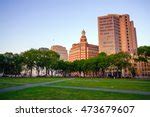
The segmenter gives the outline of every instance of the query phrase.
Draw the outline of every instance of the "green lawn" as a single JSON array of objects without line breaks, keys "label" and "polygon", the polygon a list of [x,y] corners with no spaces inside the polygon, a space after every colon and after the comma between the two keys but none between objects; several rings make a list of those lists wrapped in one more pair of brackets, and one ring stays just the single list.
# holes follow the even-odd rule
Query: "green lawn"
[{"label": "green lawn", "polygon": [[[21,83],[21,84],[26,84],[26,83],[39,83],[39,82],[50,82],[50,81],[60,80],[61,78],[42,78],[42,77],[35,77],[35,78],[0,78],[0,83],[3,83],[4,82],[4,83]],[[63,79],[63,78],[62,79]]]},{"label": "green lawn", "polygon": [[8,87],[19,86],[19,84],[14,84],[4,83],[0,83],[0,89],[7,88]]},{"label": "green lawn", "polygon": [[85,79],[81,78],[83,79],[79,78],[81,79],[78,78],[78,79],[66,81],[58,83],[55,85],[62,86],[77,86],[82,87],[80,86],[85,87],[94,87],[92,88],[101,87],[105,88],[118,89],[133,90],[148,91],[150,91],[150,80],[141,80],[125,79],[97,79],[99,78],[93,79]]},{"label": "green lawn", "polygon": [[45,87],[33,87],[35,88],[31,88],[25,89],[20,91],[8,92],[4,94],[0,94],[0,99],[17,99],[34,100],[66,100],[86,100],[97,100],[101,99],[105,100],[108,99],[115,100],[132,99],[130,100],[135,99],[150,99],[150,96],[141,95],[129,94],[115,93],[111,93],[99,91],[87,91],[83,90],[69,89],[53,88]]},{"label": "green lawn", "polygon": [[58,78],[0,78],[0,89],[5,88],[11,87],[14,86],[24,85],[30,83],[38,83],[45,82],[49,82],[57,80],[61,80]]},{"label": "green lawn", "polygon": [[[96,88],[100,87],[103,88],[127,90],[143,91],[150,92],[150,80],[146,80],[128,79],[112,79],[92,78],[78,78],[70,80],[69,80],[65,78],[16,78],[5,78],[1,79],[0,80],[0,86],[1,90],[3,88],[21,85],[31,83],[50,82],[62,80],[62,79],[67,81],[65,81],[60,82],[44,86],[39,86],[30,88],[22,89],[24,90],[6,92],[4,93],[0,93],[0,99],[40,99],[38,100],[43,99],[43,100],[50,99],[55,100],[59,99],[64,100],[69,100],[81,99],[79,100],[86,99],[94,100],[105,99],[120,99],[134,99],[132,100],[141,99],[150,99],[150,95],[134,94],[121,93],[117,93],[101,91],[95,91],[79,89],[71,89],[73,88],[67,89],[63,88],[63,86],[86,87],[91,88]],[[52,86],[50,85],[57,86],[62,86],[61,88],[50,87]]]}]

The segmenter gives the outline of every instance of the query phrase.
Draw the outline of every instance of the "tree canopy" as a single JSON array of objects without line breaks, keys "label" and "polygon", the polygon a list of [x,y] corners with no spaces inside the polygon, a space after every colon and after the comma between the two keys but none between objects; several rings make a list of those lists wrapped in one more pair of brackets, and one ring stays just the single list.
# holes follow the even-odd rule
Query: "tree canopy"
[{"label": "tree canopy", "polygon": [[[103,52],[101,54],[100,52],[98,56],[92,58],[79,60],[76,60],[72,62],[60,60],[60,55],[55,52],[50,50],[31,49],[19,54],[14,54],[10,52],[4,53],[5,54],[0,54],[0,73],[2,73],[4,77],[5,76],[11,75],[13,76],[22,75],[22,72],[24,73],[23,75],[29,75],[31,78],[33,73],[33,69],[37,71],[37,73],[38,77],[43,70],[44,70],[45,76],[53,75],[54,71],[56,75],[56,71],[57,72],[63,76],[65,76],[63,77],[69,76],[73,73],[77,73],[79,77],[83,76],[84,77],[88,75],[88,74],[92,74],[93,77],[106,77],[106,71],[110,70],[110,68],[116,69],[112,72],[116,72],[116,77],[121,77],[122,75],[122,70],[128,68],[132,71],[133,77],[135,73],[135,70],[131,64],[130,62],[131,56],[130,54],[121,52],[116,54],[108,55],[107,54]],[[143,46],[138,48],[138,60],[144,61],[147,62],[150,54],[150,46]]]}]

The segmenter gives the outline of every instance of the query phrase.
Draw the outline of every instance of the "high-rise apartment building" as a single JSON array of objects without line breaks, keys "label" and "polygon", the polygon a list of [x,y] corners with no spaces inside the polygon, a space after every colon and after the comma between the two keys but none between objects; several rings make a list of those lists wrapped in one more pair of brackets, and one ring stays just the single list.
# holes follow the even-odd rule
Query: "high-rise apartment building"
[{"label": "high-rise apartment building", "polygon": [[114,54],[122,51],[125,52],[132,53],[136,53],[137,51],[137,45],[136,30],[134,26],[134,25],[133,21],[130,21],[130,16],[127,14],[123,15],[113,14],[108,14],[110,15],[102,16],[98,17],[98,27],[99,45],[99,52],[104,52],[108,54]]},{"label": "high-rise apartment building", "polygon": [[69,61],[79,60],[84,59],[86,59],[97,56],[98,54],[98,46],[90,44],[88,44],[87,39],[85,33],[86,33],[83,29],[82,34],[80,39],[80,43],[74,44],[73,43],[71,50],[70,48],[69,57]]},{"label": "high-rise apartment building", "polygon": [[68,60],[68,54],[66,48],[62,46],[58,45],[53,45],[51,48],[52,51],[54,51],[60,55],[60,59],[66,61]]}]

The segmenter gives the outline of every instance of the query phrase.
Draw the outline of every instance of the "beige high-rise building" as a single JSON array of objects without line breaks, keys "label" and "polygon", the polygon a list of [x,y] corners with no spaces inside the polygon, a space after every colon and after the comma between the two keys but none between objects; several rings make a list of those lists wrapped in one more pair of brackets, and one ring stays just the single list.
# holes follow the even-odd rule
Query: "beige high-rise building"
[{"label": "beige high-rise building", "polygon": [[86,36],[86,32],[83,30],[81,34],[80,42],[76,44],[73,44],[72,47],[69,52],[69,61],[79,60],[84,59],[86,59],[97,56],[98,54],[98,47],[97,45],[89,44],[88,44]]},{"label": "beige high-rise building", "polygon": [[135,29],[133,21],[130,21],[130,16],[127,14],[123,15],[113,14],[108,14],[110,15],[102,16],[98,17],[98,27],[99,45],[99,52],[104,52],[108,54],[114,54],[122,51],[125,52],[132,53],[132,54],[137,52],[137,44],[136,29]]},{"label": "beige high-rise building", "polygon": [[53,45],[51,48],[52,51],[54,51],[60,55],[60,59],[66,61],[68,60],[68,54],[66,48],[62,46],[58,45]]}]

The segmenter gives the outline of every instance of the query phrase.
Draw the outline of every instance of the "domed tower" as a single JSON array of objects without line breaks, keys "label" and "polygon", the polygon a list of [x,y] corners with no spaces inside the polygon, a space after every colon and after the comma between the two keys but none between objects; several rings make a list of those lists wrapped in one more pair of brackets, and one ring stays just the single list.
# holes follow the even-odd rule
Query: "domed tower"
[{"label": "domed tower", "polygon": [[87,43],[87,39],[85,34],[86,34],[85,30],[84,29],[81,33],[80,43]]}]

